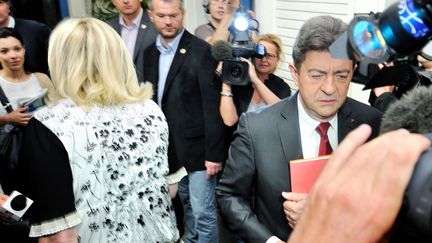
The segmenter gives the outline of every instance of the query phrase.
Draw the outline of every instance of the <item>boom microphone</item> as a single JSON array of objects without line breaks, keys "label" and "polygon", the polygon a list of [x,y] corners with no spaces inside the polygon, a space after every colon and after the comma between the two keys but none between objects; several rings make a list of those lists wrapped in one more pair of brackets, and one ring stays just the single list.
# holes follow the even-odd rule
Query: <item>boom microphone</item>
[{"label": "boom microphone", "polygon": [[223,61],[231,59],[233,59],[233,49],[231,46],[231,44],[226,41],[220,40],[219,40],[212,45],[212,54],[214,58],[218,61]]},{"label": "boom microphone", "polygon": [[[415,167],[406,191],[404,197],[404,201],[398,217],[397,227],[390,242],[431,242],[432,238],[432,165],[432,148],[431,148],[421,156]],[[383,116],[381,124],[381,133],[401,128],[405,128],[411,132],[425,134],[428,138],[432,140],[432,87],[419,86],[405,94],[401,99],[391,105]]]},{"label": "boom microphone", "polygon": [[399,100],[390,106],[383,116],[380,131],[381,133],[402,128],[404,128],[411,132],[424,134],[427,133],[432,132],[432,89],[423,86],[419,86],[406,94]]}]

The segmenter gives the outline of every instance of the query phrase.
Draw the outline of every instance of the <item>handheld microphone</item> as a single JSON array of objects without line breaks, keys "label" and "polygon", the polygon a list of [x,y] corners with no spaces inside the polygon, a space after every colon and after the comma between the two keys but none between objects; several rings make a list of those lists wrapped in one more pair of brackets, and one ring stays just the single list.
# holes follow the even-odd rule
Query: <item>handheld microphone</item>
[{"label": "handheld microphone", "polygon": [[230,43],[226,42],[228,41],[218,40],[220,41],[216,41],[212,46],[212,54],[214,58],[218,61],[223,61],[231,59],[233,59],[233,49]]},{"label": "handheld microphone", "polygon": [[19,221],[29,208],[33,202],[33,201],[22,194],[14,190],[6,201],[0,208],[0,213],[3,217],[2,218],[9,221]]}]

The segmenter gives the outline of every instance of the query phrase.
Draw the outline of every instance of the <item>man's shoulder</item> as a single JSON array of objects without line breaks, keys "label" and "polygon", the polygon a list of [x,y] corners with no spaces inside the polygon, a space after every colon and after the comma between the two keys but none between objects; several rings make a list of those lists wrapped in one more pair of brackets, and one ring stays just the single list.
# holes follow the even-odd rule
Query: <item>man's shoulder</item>
[{"label": "man's shoulder", "polygon": [[347,97],[345,104],[346,105],[353,111],[363,116],[377,118],[381,118],[381,117],[383,113],[377,109],[368,105],[351,98]]},{"label": "man's shoulder", "polygon": [[183,39],[184,38],[188,39],[192,44],[193,42],[193,46],[198,48],[207,49],[211,49],[211,45],[204,40],[192,34],[186,30],[185,31],[183,35]]},{"label": "man's shoulder", "polygon": [[119,25],[119,15],[115,15],[117,16],[111,18],[107,20],[106,19],[106,23],[110,25],[111,26]]},{"label": "man's shoulder", "polygon": [[279,117],[283,111],[290,102],[295,102],[295,98],[294,100],[291,96],[271,105],[266,106],[258,110],[250,112],[243,113],[244,115],[242,116],[247,117],[248,120],[257,120],[270,121],[274,120],[275,117]]},{"label": "man's shoulder", "polygon": [[204,32],[209,33],[213,33],[214,31],[210,25],[208,24],[204,24],[200,25],[196,28],[194,32],[195,32],[195,36],[196,35],[199,33]]},{"label": "man's shoulder", "polygon": [[20,29],[24,28],[39,29],[50,29],[49,26],[43,23],[33,20],[27,19],[15,18],[15,27],[13,28]]}]

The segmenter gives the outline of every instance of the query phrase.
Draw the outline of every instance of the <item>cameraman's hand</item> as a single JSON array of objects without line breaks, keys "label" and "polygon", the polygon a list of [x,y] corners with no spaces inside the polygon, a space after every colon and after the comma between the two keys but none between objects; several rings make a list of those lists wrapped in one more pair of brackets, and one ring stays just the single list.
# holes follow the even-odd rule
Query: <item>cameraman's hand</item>
[{"label": "cameraman's hand", "polygon": [[234,15],[238,9],[240,5],[240,0],[228,0],[227,5],[227,11],[226,13],[230,15]]},{"label": "cameraman's hand", "polygon": [[374,88],[373,91],[376,96],[377,97],[378,97],[384,93],[392,93],[395,87],[394,85],[388,85],[390,86],[385,86]]},{"label": "cameraman's hand", "polygon": [[2,120],[5,122],[14,124],[19,125],[27,125],[27,124],[29,120],[32,116],[33,115],[29,113],[25,113],[28,109],[27,105],[26,107],[22,107],[18,108],[12,112],[4,115]]},{"label": "cameraman's hand", "polygon": [[250,80],[253,83],[251,84],[256,84],[257,82],[261,82],[258,77],[256,72],[255,67],[250,60],[249,60],[245,58],[241,57],[241,61],[246,62],[247,62],[249,67],[248,72]]}]

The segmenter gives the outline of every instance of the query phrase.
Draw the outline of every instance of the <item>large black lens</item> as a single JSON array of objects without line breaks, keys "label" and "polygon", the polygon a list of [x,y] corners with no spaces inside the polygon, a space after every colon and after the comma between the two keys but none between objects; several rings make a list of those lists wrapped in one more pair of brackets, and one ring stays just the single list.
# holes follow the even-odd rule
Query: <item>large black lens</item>
[{"label": "large black lens", "polygon": [[231,75],[235,78],[238,78],[242,76],[242,71],[241,67],[237,66],[233,66],[235,67],[232,67],[231,71]]}]

